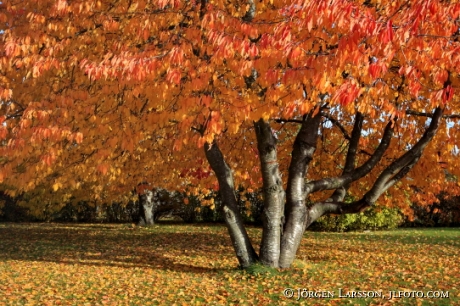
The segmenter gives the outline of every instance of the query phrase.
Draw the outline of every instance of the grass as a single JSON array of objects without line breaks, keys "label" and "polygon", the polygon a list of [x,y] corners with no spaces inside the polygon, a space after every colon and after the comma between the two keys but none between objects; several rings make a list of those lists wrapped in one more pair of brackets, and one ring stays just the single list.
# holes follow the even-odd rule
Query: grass
[{"label": "grass", "polygon": [[[255,305],[388,305],[460,305],[460,229],[401,229],[392,231],[357,233],[329,233],[307,232],[292,269],[279,271],[256,265],[247,271],[240,271],[224,226],[197,224],[193,225],[164,224],[148,228],[133,228],[127,225],[69,224],[22,224],[0,223],[0,305],[222,305],[240,304]],[[403,298],[389,299],[349,296],[353,292],[381,291],[387,298],[390,290],[408,295],[412,291],[449,291],[449,298]],[[252,241],[259,241],[261,233],[258,228],[248,228]],[[286,288],[293,288],[293,298],[287,298],[282,294]],[[338,297],[340,288],[345,297]],[[324,297],[318,297],[320,290]]]}]

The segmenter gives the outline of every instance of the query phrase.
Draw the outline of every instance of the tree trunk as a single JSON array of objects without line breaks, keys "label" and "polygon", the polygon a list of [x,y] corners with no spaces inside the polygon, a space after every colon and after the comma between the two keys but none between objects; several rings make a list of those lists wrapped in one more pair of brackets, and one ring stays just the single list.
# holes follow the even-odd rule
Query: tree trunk
[{"label": "tree trunk", "polygon": [[261,169],[263,181],[264,208],[263,213],[263,231],[260,249],[260,260],[263,265],[274,267],[278,267],[280,252],[280,247],[282,228],[282,220],[284,208],[284,191],[277,158],[276,143],[276,139],[272,132],[270,125],[261,119],[254,124],[257,138],[259,157],[261,164]]},{"label": "tree trunk", "polygon": [[281,252],[279,266],[283,268],[288,268],[293,262],[307,223],[307,208],[305,204],[305,196],[304,192],[305,178],[308,169],[308,165],[312,159],[315,152],[319,125],[322,117],[318,114],[313,117],[311,112],[306,119],[305,117],[300,130],[298,133],[294,143],[289,171],[286,201],[286,223],[281,244]]},{"label": "tree trunk", "polygon": [[[423,136],[406,152],[383,169],[371,188],[361,199],[351,203],[344,203],[343,200],[350,185],[370,173],[381,160],[389,146],[393,135],[395,120],[390,119],[384,130],[379,144],[373,153],[364,152],[371,156],[359,166],[355,167],[364,116],[360,113],[356,114],[352,135],[348,136],[345,128],[341,128],[349,142],[347,155],[342,173],[335,177],[328,177],[306,182],[307,173],[316,148],[322,114],[320,110],[314,117],[312,112],[301,120],[296,119],[289,121],[302,124],[294,142],[291,160],[288,171],[287,190],[285,195],[277,159],[276,144],[277,140],[270,127],[270,123],[261,119],[254,123],[262,174],[264,202],[262,243],[260,247],[260,262],[266,266],[286,268],[290,267],[295,257],[305,230],[309,226],[316,220],[326,214],[348,214],[361,212],[374,204],[378,197],[406,175],[418,161],[424,150],[437,132],[442,115],[442,109],[438,107],[433,114],[429,114],[431,121]],[[244,226],[238,209],[232,173],[215,140],[212,145],[207,142],[204,147],[207,159],[219,182],[219,189],[222,200],[224,217],[240,266],[246,268],[259,260],[253,248]],[[324,200],[313,203],[307,207],[306,202],[309,195],[322,190],[333,190],[332,196]],[[286,203],[284,214],[286,221],[282,230],[283,207],[284,199]]]},{"label": "tree trunk", "polygon": [[206,143],[204,147],[206,156],[209,163],[216,175],[219,185],[219,190],[223,203],[222,210],[226,225],[230,235],[234,249],[240,265],[243,268],[247,268],[258,260],[257,255],[253,248],[243,223],[237,204],[234,187],[233,176],[230,168],[225,160],[215,140],[212,145]]},{"label": "tree trunk", "polygon": [[140,216],[139,225],[145,225],[149,226],[154,224],[155,205],[153,204],[155,204],[153,200],[153,192],[150,190],[145,190],[144,194],[139,194],[139,210]]}]

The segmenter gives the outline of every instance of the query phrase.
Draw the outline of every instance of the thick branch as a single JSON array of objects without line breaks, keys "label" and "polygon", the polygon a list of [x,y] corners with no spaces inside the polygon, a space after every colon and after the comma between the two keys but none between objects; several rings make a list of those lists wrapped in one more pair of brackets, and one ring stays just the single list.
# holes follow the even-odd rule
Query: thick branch
[{"label": "thick branch", "polygon": [[6,115],[5,122],[6,120],[15,119],[23,116],[23,112],[21,109],[20,111],[16,111],[18,112],[12,114]]},{"label": "thick branch", "polygon": [[420,155],[416,155],[414,159],[406,166],[401,169],[398,173],[393,176],[391,180],[390,180],[385,184],[384,189],[387,190],[391,187],[398,181],[407,175],[407,174],[413,167],[417,163],[421,156],[421,153]]},{"label": "thick branch", "polygon": [[[361,135],[362,128],[362,124],[364,120],[364,117],[362,113],[358,112],[355,117],[355,121],[351,136],[351,137],[348,149],[345,163],[342,175],[346,175],[350,173],[354,170],[355,166],[356,156]],[[331,198],[327,200],[331,202],[338,201],[343,201],[343,200],[350,185],[349,183],[335,190]]]},{"label": "thick branch", "polygon": [[361,138],[362,125],[364,118],[365,117],[361,114],[363,113],[358,112],[355,117],[355,121],[353,129],[346,158],[345,166],[344,167],[343,174],[345,174],[349,173],[354,169],[355,165],[356,156],[357,150],[359,144],[360,136]]},{"label": "thick branch", "polygon": [[307,197],[310,193],[322,190],[328,190],[340,188],[345,186],[363,177],[369,173],[377,164],[381,159],[389,146],[393,134],[394,126],[394,122],[389,121],[386,126],[381,140],[379,145],[375,151],[369,159],[362,165],[349,173],[342,175],[338,177],[330,178],[326,178],[319,180],[313,181],[306,184],[305,192],[304,196]]},{"label": "thick branch", "polygon": [[248,6],[249,6],[248,10],[244,16],[242,17],[243,21],[247,22],[251,22],[255,16],[256,12],[256,8],[255,1],[253,0],[249,0],[248,2]]},{"label": "thick branch", "polygon": [[[406,110],[406,114],[411,115],[417,116],[426,117],[432,118],[434,114],[432,113],[427,113],[410,110]],[[443,115],[442,118],[451,119],[460,119],[460,114],[453,114],[449,115]]]},{"label": "thick branch", "polygon": [[304,226],[307,215],[304,193],[304,186],[306,174],[308,170],[308,166],[312,159],[316,148],[318,136],[318,131],[322,116],[318,114],[312,118],[313,111],[308,116],[304,121],[294,143],[289,171],[287,187],[286,218],[286,223],[281,243],[280,268],[289,267],[294,258],[304,231]]},{"label": "thick branch", "polygon": [[[324,112],[321,112],[321,116],[325,117],[327,119],[340,130],[346,140],[351,140],[350,136],[343,125],[341,125],[339,121],[333,117],[331,115]],[[273,120],[278,123],[295,123],[302,124],[304,120],[296,119],[277,118]]]},{"label": "thick branch", "polygon": [[301,124],[305,121],[298,119],[287,119],[281,118],[272,119],[275,121],[275,122],[280,123],[296,123]]},{"label": "thick branch", "polygon": [[244,227],[242,218],[240,214],[234,190],[234,185],[233,176],[230,168],[224,159],[223,155],[218,146],[215,140],[212,145],[206,143],[204,147],[206,157],[218,180],[219,186],[219,191],[222,199],[223,205],[222,209],[227,228],[229,232],[235,251],[241,267],[245,268],[248,267],[257,261],[257,256],[253,248],[247,233]]},{"label": "thick branch", "polygon": [[334,125],[339,129],[344,136],[344,138],[350,141],[352,137],[349,136],[344,126],[340,124],[340,122],[329,114],[322,112],[321,115],[326,118]]},{"label": "thick branch", "polygon": [[276,144],[277,140],[274,136],[269,123],[262,119],[254,123],[255,130],[257,138],[257,142],[263,182],[264,207],[263,216],[263,229],[260,251],[260,260],[263,264],[274,267],[278,267],[280,248],[282,224],[282,217],[284,209],[284,202],[285,196],[277,157]]},{"label": "thick branch", "polygon": [[310,226],[311,224],[322,216],[328,214],[346,214],[359,213],[363,211],[371,205],[363,199],[348,204],[341,202],[335,202],[337,201],[329,202],[317,202],[310,208],[309,213],[308,224],[307,222],[306,227]]},{"label": "thick branch", "polygon": [[440,120],[442,119],[442,110],[439,106],[433,114],[430,125],[427,129],[424,134],[414,146],[408,151],[388,166],[380,175],[372,188],[365,196],[366,201],[372,204],[377,200],[379,196],[389,188],[396,182],[406,175],[410,169],[414,166],[422,154],[425,148],[435,135],[439,127]]}]

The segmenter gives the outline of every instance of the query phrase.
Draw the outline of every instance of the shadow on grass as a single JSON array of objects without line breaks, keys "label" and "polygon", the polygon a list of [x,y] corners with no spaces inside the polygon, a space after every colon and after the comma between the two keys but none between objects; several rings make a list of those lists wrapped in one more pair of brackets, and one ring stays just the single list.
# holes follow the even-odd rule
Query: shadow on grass
[{"label": "shadow on grass", "polygon": [[204,273],[224,271],[231,269],[223,267],[214,267],[210,264],[217,261],[226,255],[233,255],[229,239],[221,233],[212,230],[200,232],[186,230],[187,228],[163,226],[144,229],[136,228],[132,229],[125,225],[39,224],[10,224],[0,223],[0,260],[39,261],[67,264],[102,266],[110,266],[132,268],[146,268],[195,273]]},{"label": "shadow on grass", "polygon": [[[150,228],[132,228],[128,225],[118,224],[89,224],[59,223],[55,224],[39,223],[0,223],[0,261],[12,260],[23,261],[38,261],[63,264],[98,266],[109,266],[129,268],[142,268],[194,273],[216,273],[233,269],[238,265],[225,227],[218,224],[181,224],[167,222]],[[309,262],[320,263],[339,260],[340,252],[352,253],[362,257],[361,252],[372,252],[375,247],[384,248],[391,252],[395,250],[395,244],[414,245],[441,245],[460,246],[460,229],[426,229],[420,230],[404,229],[394,231],[345,234],[309,232],[305,233],[307,247],[300,251],[299,255]],[[252,236],[260,236],[260,230],[254,228],[249,230]],[[338,253],[328,251],[332,244],[337,248]],[[305,253],[309,248],[316,251]]]}]

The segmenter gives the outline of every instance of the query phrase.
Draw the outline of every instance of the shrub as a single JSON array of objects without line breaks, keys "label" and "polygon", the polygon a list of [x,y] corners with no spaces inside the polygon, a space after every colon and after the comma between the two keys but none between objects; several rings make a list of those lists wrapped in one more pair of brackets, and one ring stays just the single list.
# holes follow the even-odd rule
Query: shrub
[{"label": "shrub", "polygon": [[404,226],[426,226],[430,227],[433,226],[460,226],[460,196],[451,196],[445,193],[441,193],[438,197],[440,203],[433,203],[430,205],[420,205],[414,202],[412,205],[414,216],[413,220],[406,220]]},{"label": "shrub", "polygon": [[403,217],[400,211],[394,208],[372,208],[364,212],[358,214],[332,215],[324,216],[312,225],[312,229],[316,230],[341,232],[348,231],[391,229],[396,228],[403,223]]}]

